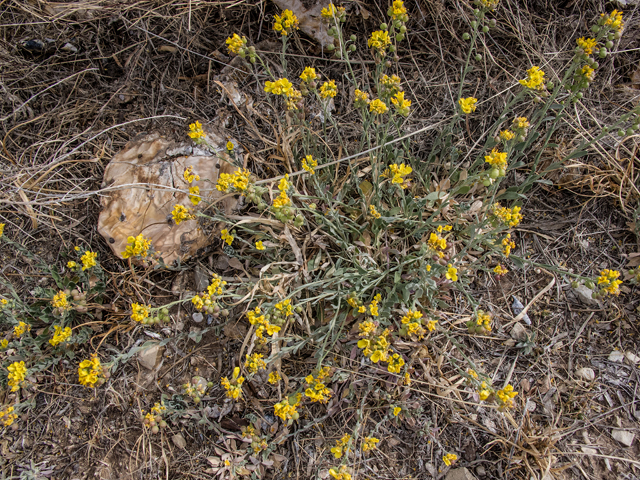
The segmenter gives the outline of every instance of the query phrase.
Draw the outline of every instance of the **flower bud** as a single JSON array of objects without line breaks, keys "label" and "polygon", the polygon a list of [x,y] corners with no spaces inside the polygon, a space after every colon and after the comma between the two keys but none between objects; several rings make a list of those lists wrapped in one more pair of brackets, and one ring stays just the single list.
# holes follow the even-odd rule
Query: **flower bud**
[{"label": "flower bud", "polygon": [[612,41],[608,41],[605,43],[605,47],[608,49],[609,49],[613,48],[613,44],[614,45]]},{"label": "flower bud", "polygon": [[489,31],[489,27],[485,25],[484,27],[483,25],[482,32],[484,33],[488,33]]},{"label": "flower bud", "polygon": [[465,32],[462,36],[463,40],[467,41],[471,38],[470,37],[469,33]]},{"label": "flower bud", "polygon": [[388,25],[385,23],[381,23],[380,28],[381,30],[386,31],[388,29]]},{"label": "flower bud", "polygon": [[357,38],[356,35],[352,34],[350,37],[350,40],[354,42],[358,39]]},{"label": "flower bud", "polygon": [[476,61],[481,61],[482,59],[482,55],[478,54],[476,54],[474,58],[475,58]]}]

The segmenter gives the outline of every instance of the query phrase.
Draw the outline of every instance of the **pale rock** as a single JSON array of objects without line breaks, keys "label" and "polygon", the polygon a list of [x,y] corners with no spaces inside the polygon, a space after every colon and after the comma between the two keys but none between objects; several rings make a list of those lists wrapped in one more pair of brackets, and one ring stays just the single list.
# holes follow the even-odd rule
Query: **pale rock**
[{"label": "pale rock", "polygon": [[138,361],[140,365],[149,370],[154,370],[162,359],[162,354],[164,351],[164,347],[157,345],[152,345],[138,353]]},{"label": "pale rock", "polygon": [[595,379],[595,373],[593,369],[589,368],[580,368],[576,370],[576,374],[580,379],[591,382]]},{"label": "pale rock", "polygon": [[517,322],[513,325],[513,326],[511,330],[510,335],[513,339],[520,342],[526,340],[527,336],[527,332],[523,325],[521,323]]},{"label": "pale rock", "polygon": [[305,2],[302,0],[274,0],[274,3],[283,10],[288,9],[295,14],[299,21],[299,26],[301,30],[318,41],[323,47],[333,43],[334,39],[328,35],[326,24],[322,22],[321,13],[322,9],[326,6],[326,2]]},{"label": "pale rock", "polygon": [[621,351],[617,350],[613,350],[610,354],[608,358],[608,360],[612,362],[616,362],[620,363],[623,362],[624,356],[624,355]]},{"label": "pale rock", "polygon": [[[157,132],[140,135],[129,141],[121,151],[115,155],[105,169],[102,186],[101,211],[98,222],[98,231],[105,239],[115,255],[121,258],[128,242],[128,237],[142,234],[152,242],[152,247],[168,266],[178,260],[182,262],[210,243],[212,237],[196,219],[183,221],[177,226],[173,220],[171,212],[177,203],[197,211],[188,198],[189,185],[182,175],[187,167],[192,166],[194,171],[201,179],[193,182],[192,186],[199,186],[202,199],[200,209],[212,201],[221,198],[223,194],[215,189],[220,173],[232,173],[235,169],[231,164],[218,157],[229,158],[225,147],[227,136],[205,124],[206,140],[216,152],[217,156],[207,149],[186,141],[177,143],[166,138]],[[217,204],[223,212],[229,213],[238,203],[232,196]]]},{"label": "pale rock", "polygon": [[466,468],[457,468],[449,471],[446,476],[444,480],[476,480],[476,477]]},{"label": "pale rock", "polygon": [[182,435],[181,434],[177,434],[172,437],[172,440],[176,446],[182,449],[186,449],[186,441]]},{"label": "pale rock", "polygon": [[625,356],[631,363],[636,364],[640,363],[640,357],[630,352],[626,352],[625,355]]},{"label": "pale rock", "polygon": [[580,300],[584,303],[590,305],[599,306],[600,302],[592,298],[593,290],[589,289],[585,284],[581,284],[576,288],[572,290],[577,294],[577,295]]},{"label": "pale rock", "polygon": [[581,447],[582,452],[587,454],[590,455],[597,455],[598,453],[597,449],[592,448],[582,446],[584,447]]},{"label": "pale rock", "polygon": [[614,439],[626,447],[630,447],[632,445],[635,435],[631,432],[624,430],[615,429],[612,433],[612,438]]},{"label": "pale rock", "polygon": [[484,466],[481,465],[476,468],[476,474],[481,477],[484,477],[486,474],[486,470]]}]

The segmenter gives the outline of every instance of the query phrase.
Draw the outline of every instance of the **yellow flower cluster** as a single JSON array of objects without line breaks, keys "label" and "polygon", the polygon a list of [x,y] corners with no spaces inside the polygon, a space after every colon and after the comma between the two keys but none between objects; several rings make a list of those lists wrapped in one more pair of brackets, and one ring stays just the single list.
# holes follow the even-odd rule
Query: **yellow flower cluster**
[{"label": "yellow flower cluster", "polygon": [[527,70],[527,78],[519,81],[520,84],[530,89],[539,91],[544,90],[545,86],[544,81],[545,72],[541,70],[538,66],[533,66]]},{"label": "yellow flower cluster", "polygon": [[234,33],[232,37],[227,38],[226,43],[229,53],[239,54],[241,49],[247,44],[247,40],[245,36],[241,37],[237,34]]},{"label": "yellow flower cluster", "polygon": [[514,406],[513,398],[519,393],[515,392],[513,386],[508,384],[502,389],[497,391],[496,394],[501,404],[501,409],[509,408],[513,408]]},{"label": "yellow flower cluster", "polygon": [[250,184],[250,177],[251,173],[246,169],[238,169],[232,174],[220,173],[216,188],[217,190],[223,192],[228,192],[232,188],[236,191],[241,193],[246,191]]},{"label": "yellow flower cluster", "polygon": [[[388,329],[383,330],[378,336],[377,332],[377,328],[373,322],[366,321],[364,326],[359,327],[361,331],[360,336],[367,336],[370,338],[363,338],[358,341],[357,346],[364,351],[362,353],[374,363],[383,362],[389,362],[388,371],[395,373],[399,363],[401,368],[405,361],[399,356],[394,358],[390,351],[390,345],[387,337],[391,334]],[[374,329],[372,332],[370,327],[373,325]]]},{"label": "yellow flower cluster", "polygon": [[24,361],[17,362],[17,361],[7,367],[8,372],[8,386],[11,387],[11,392],[15,392],[20,388],[20,384],[25,380],[27,371]]},{"label": "yellow flower cluster", "polygon": [[447,243],[446,239],[441,237],[437,233],[432,232],[427,242],[428,247],[434,252],[441,258],[444,257],[444,251],[447,247]]},{"label": "yellow flower cluster", "polygon": [[78,371],[79,377],[79,383],[84,386],[91,388],[104,383],[103,369],[101,363],[96,354],[93,354],[91,358],[82,361],[79,365]]},{"label": "yellow flower cluster", "polygon": [[13,413],[14,411],[14,406],[9,406],[4,409],[0,411],[0,421],[3,425],[5,427],[11,426],[17,418],[17,414]]},{"label": "yellow flower cluster", "polygon": [[469,114],[476,111],[476,104],[479,100],[473,97],[469,97],[467,98],[461,98],[457,101],[461,109],[465,114]]},{"label": "yellow flower cluster", "polygon": [[507,164],[507,152],[500,152],[496,149],[493,149],[489,155],[485,156],[485,162],[490,164],[490,165],[499,169],[502,168],[506,168]]},{"label": "yellow flower cluster", "polygon": [[458,270],[450,264],[447,264],[447,269],[445,274],[445,278],[452,281],[452,282],[456,282],[458,280],[458,276],[457,274]]},{"label": "yellow flower cluster", "polygon": [[499,221],[505,225],[510,227],[514,227],[518,225],[523,218],[521,212],[521,207],[517,206],[510,208],[503,207],[498,203],[496,203],[493,208],[493,214]]},{"label": "yellow flower cluster", "polygon": [[396,112],[400,115],[405,117],[409,114],[410,108],[412,101],[404,99],[404,92],[399,92],[391,99],[391,103],[395,106]]},{"label": "yellow flower cluster", "polygon": [[597,47],[597,43],[598,43],[596,39],[590,38],[580,37],[582,38],[577,39],[577,45],[583,50],[585,54],[590,55],[592,54],[594,49]]},{"label": "yellow flower cluster", "polygon": [[151,240],[146,238],[141,234],[135,237],[129,236],[127,240],[128,244],[124,252],[122,252],[122,256],[125,260],[131,257],[147,257],[149,251],[151,247]]},{"label": "yellow flower cluster", "polygon": [[273,307],[281,313],[279,314],[285,317],[292,316],[293,314],[293,306],[291,303],[291,299],[286,299],[283,301],[278,303]]},{"label": "yellow flower cluster", "polygon": [[404,189],[408,186],[404,182],[406,176],[412,173],[412,168],[403,163],[399,165],[395,164],[389,165],[389,168],[384,171],[381,176],[384,177],[392,177],[392,184],[397,184]]},{"label": "yellow flower cluster", "polygon": [[478,309],[477,313],[476,324],[482,330],[486,332],[491,332],[491,316],[483,311]]},{"label": "yellow flower cluster", "polygon": [[196,122],[189,125],[189,130],[190,130],[188,134],[191,138],[197,141],[198,141],[202,138],[206,138],[206,135],[202,128],[202,124],[198,121],[196,121]]},{"label": "yellow flower cluster", "polygon": [[448,453],[443,456],[443,462],[444,462],[446,466],[451,466],[458,458],[456,454]]},{"label": "yellow flower cluster", "polygon": [[14,327],[14,337],[19,338],[25,333],[31,330],[31,326],[23,321],[19,321],[18,325]]},{"label": "yellow flower cluster", "polygon": [[368,106],[370,102],[368,93],[362,91],[356,88],[355,93],[355,99],[354,103],[357,108]]},{"label": "yellow flower cluster", "polygon": [[69,304],[67,300],[67,296],[65,292],[63,291],[59,291],[58,293],[54,295],[52,302],[53,307],[54,307],[61,310],[65,310],[69,308]]},{"label": "yellow flower cluster", "polygon": [[343,455],[348,455],[350,451],[349,443],[351,440],[351,435],[345,434],[341,439],[337,440],[335,447],[331,448],[331,452],[336,459],[342,458]]},{"label": "yellow flower cluster", "polygon": [[581,74],[589,81],[593,80],[595,70],[591,67],[588,65],[584,65],[581,70]]},{"label": "yellow flower cluster", "polygon": [[279,196],[274,199],[273,203],[273,207],[277,209],[283,208],[291,205],[291,200],[288,195],[287,191],[292,185],[289,181],[289,175],[285,174],[284,178],[280,180],[278,188],[280,192]]},{"label": "yellow flower cluster", "polygon": [[233,371],[232,379],[230,380],[226,377],[221,378],[221,385],[225,388],[227,397],[236,400],[242,397],[242,385],[246,378],[240,376],[240,371],[239,367],[235,367]]},{"label": "yellow flower cluster", "polygon": [[514,137],[515,139],[515,133],[509,130],[504,130],[499,133],[499,135],[500,139],[506,142],[512,140]]},{"label": "yellow flower cluster", "polygon": [[301,164],[304,170],[305,170],[311,174],[311,175],[315,174],[315,170],[314,170],[318,165],[317,161],[310,155],[308,155],[302,160]]},{"label": "yellow flower cluster", "polygon": [[232,244],[234,239],[234,235],[229,233],[227,229],[223,229],[221,232],[221,239],[229,245],[231,245]]},{"label": "yellow flower cluster", "polygon": [[422,325],[422,321],[423,315],[420,311],[416,311],[408,310],[406,314],[402,317],[401,321],[403,326],[400,331],[400,335],[405,335],[411,337],[417,337],[418,341],[422,339],[426,333],[426,331]]},{"label": "yellow flower cluster", "polygon": [[3,236],[4,230],[6,224],[2,223],[0,223],[0,239]]},{"label": "yellow flower cluster", "polygon": [[394,95],[401,91],[400,82],[401,84],[401,79],[395,75],[389,76],[385,74],[380,80],[382,91],[381,95],[386,97]]},{"label": "yellow flower cluster", "polygon": [[326,386],[324,382],[330,372],[330,367],[322,367],[315,377],[312,375],[308,375],[305,379],[307,387],[305,391],[305,396],[309,398],[314,402],[326,403],[331,398],[331,391]]},{"label": "yellow flower cluster", "polygon": [[54,332],[53,337],[48,342],[54,347],[60,344],[65,342],[72,335],[72,331],[70,327],[65,327],[63,330],[60,326],[56,325],[54,328]]},{"label": "yellow flower cluster", "polygon": [[391,44],[391,40],[387,31],[379,30],[373,32],[368,40],[368,46],[376,51],[380,54],[384,56],[386,50]]},{"label": "yellow flower cluster", "polygon": [[264,370],[268,367],[263,359],[264,355],[258,353],[254,353],[246,356],[245,367],[251,374],[255,374],[260,370]]},{"label": "yellow flower cluster", "polygon": [[262,251],[266,249],[266,247],[264,246],[262,241],[257,241],[255,244],[256,249],[260,251]]},{"label": "yellow flower cluster", "polygon": [[346,11],[344,7],[337,7],[332,3],[330,2],[327,8],[323,8],[321,11],[321,17],[328,20],[334,18],[339,19],[345,15]]},{"label": "yellow flower cluster", "polygon": [[374,298],[371,302],[369,306],[369,310],[371,315],[376,317],[379,315],[378,308],[378,303],[380,302],[381,298],[381,294],[376,294]]},{"label": "yellow flower cluster", "polygon": [[320,88],[320,94],[321,98],[325,99],[331,97],[329,98],[334,98],[337,94],[337,88],[336,84],[334,80],[330,80],[324,83]]},{"label": "yellow flower cluster", "polygon": [[182,205],[176,204],[173,209],[171,213],[173,219],[176,225],[179,225],[181,222],[194,219],[194,215],[190,213],[188,209]]},{"label": "yellow flower cluster", "polygon": [[96,262],[97,254],[96,252],[87,251],[82,255],[81,260],[83,265],[82,270],[83,271],[84,271],[93,267],[96,266]]},{"label": "yellow flower cluster", "polygon": [[275,385],[279,383],[281,379],[281,378],[278,372],[277,371],[273,371],[269,374],[268,378],[268,382],[273,385]]},{"label": "yellow flower cluster", "polygon": [[266,81],[264,90],[268,93],[271,93],[275,95],[288,96],[291,92],[293,88],[292,84],[287,78],[282,78],[274,82]]},{"label": "yellow flower cluster", "polygon": [[188,197],[191,202],[194,206],[198,205],[202,199],[200,195],[200,190],[198,186],[191,186],[189,189],[189,193]]},{"label": "yellow flower cluster", "polygon": [[145,318],[149,317],[150,311],[150,307],[136,303],[131,304],[132,313],[131,317],[133,321],[139,322],[143,322]]},{"label": "yellow flower cluster", "polygon": [[622,281],[617,279],[621,273],[615,270],[606,269],[601,271],[600,275],[597,280],[597,284],[602,287],[603,293],[614,295],[619,295],[620,292],[619,287]]},{"label": "yellow flower cluster", "polygon": [[624,27],[624,24],[622,20],[623,11],[614,10],[609,14],[601,14],[601,20],[602,24],[609,27],[617,32],[621,32]]},{"label": "yellow flower cluster", "polygon": [[293,32],[293,30],[299,29],[299,23],[298,19],[292,11],[287,9],[282,12],[282,15],[274,15],[275,22],[274,23],[273,30],[281,33],[281,35],[286,36]]},{"label": "yellow flower cluster", "polygon": [[200,176],[194,173],[193,172],[193,166],[188,166],[183,173],[183,177],[187,183],[191,184],[194,181],[198,181],[200,180]]},{"label": "yellow flower cluster", "polygon": [[280,331],[281,327],[272,324],[266,319],[265,315],[262,315],[260,307],[255,307],[255,309],[247,311],[247,315],[249,322],[253,325],[258,325],[256,331],[256,336],[259,339],[263,339],[264,332],[271,336]]},{"label": "yellow flower cluster", "polygon": [[514,243],[511,239],[511,235],[509,232],[502,241],[501,244],[503,248],[503,253],[506,259],[507,258],[511,255],[510,254],[511,250],[516,247],[515,242]]},{"label": "yellow flower cluster", "polygon": [[377,444],[381,441],[378,438],[374,437],[367,437],[369,436],[365,437],[362,446],[362,450],[363,452],[367,452],[373,450],[377,448]]},{"label": "yellow flower cluster", "polygon": [[375,206],[371,204],[370,206],[369,204],[370,215],[377,219],[381,218],[381,214],[377,211]]},{"label": "yellow flower cluster", "polygon": [[305,83],[309,83],[317,78],[317,75],[315,69],[311,67],[305,67],[305,68],[299,78],[302,79]]},{"label": "yellow flower cluster", "polygon": [[508,272],[508,270],[501,265],[499,263],[493,270],[494,273],[496,273],[496,275],[501,276],[506,275]]},{"label": "yellow flower cluster", "polygon": [[387,112],[388,111],[388,107],[387,106],[384,102],[379,99],[375,99],[369,103],[369,111],[377,115],[383,114]]},{"label": "yellow flower cluster", "polygon": [[512,125],[515,131],[516,130],[523,132],[524,131],[530,127],[530,123],[526,117],[517,117],[513,120]]},{"label": "yellow flower cluster", "polygon": [[333,468],[329,469],[329,473],[334,480],[352,480],[352,477],[350,473],[348,473],[347,467],[346,465],[342,465],[338,468]]},{"label": "yellow flower cluster", "polygon": [[402,0],[394,0],[392,4],[387,13],[394,21],[398,20],[404,22],[408,21],[408,16],[406,15],[407,11],[404,5]]},{"label": "yellow flower cluster", "polygon": [[[282,419],[284,422],[291,423],[299,418],[299,414],[297,411],[297,407],[299,406],[302,396],[299,392],[295,394],[290,396],[278,403],[274,404],[274,411],[275,415]],[[271,382],[271,379],[269,383],[278,383],[276,382]]]}]

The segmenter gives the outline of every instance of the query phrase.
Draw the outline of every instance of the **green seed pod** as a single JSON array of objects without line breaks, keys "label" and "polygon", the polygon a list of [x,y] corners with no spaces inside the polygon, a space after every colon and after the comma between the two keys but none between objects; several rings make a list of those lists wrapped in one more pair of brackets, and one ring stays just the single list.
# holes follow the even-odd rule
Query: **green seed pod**
[{"label": "green seed pod", "polygon": [[160,433],[159,432],[159,428],[158,426],[154,426],[151,428],[151,432],[154,434]]},{"label": "green seed pod", "polygon": [[352,45],[354,44],[350,45],[349,49],[351,52],[355,52],[357,47],[355,46],[357,45]]},{"label": "green seed pod", "polygon": [[478,25],[477,21],[473,20],[470,24],[473,29],[476,30]]},{"label": "green seed pod", "polygon": [[598,33],[600,30],[600,26],[596,25],[593,25],[591,28],[592,32],[594,33]]},{"label": "green seed pod", "polygon": [[212,382],[208,382],[207,384],[207,388],[212,388],[214,385],[214,383]]},{"label": "green seed pod", "polygon": [[380,29],[384,31],[386,31],[388,29],[388,25],[385,23],[381,23],[380,25]]},{"label": "green seed pod", "polygon": [[491,169],[489,173],[489,177],[492,179],[497,179],[500,173],[498,169],[494,167],[494,168]]},{"label": "green seed pod", "polygon": [[546,87],[547,85],[547,89],[552,90],[554,88],[555,84],[551,81],[548,81]]},{"label": "green seed pod", "polygon": [[614,35],[614,39],[616,39],[616,40],[621,38],[621,34],[622,36],[621,32],[616,32]]},{"label": "green seed pod", "polygon": [[402,25],[399,29],[400,33],[405,34],[407,30],[406,26]]},{"label": "green seed pod", "polygon": [[483,25],[482,32],[484,33],[488,33],[489,31],[489,27],[485,25],[484,27]]},{"label": "green seed pod", "polygon": [[161,429],[162,428],[166,428],[167,426],[167,422],[163,420],[162,420],[159,425]]},{"label": "green seed pod", "polygon": [[486,178],[482,180],[482,182],[485,187],[489,187],[491,184],[491,180],[487,178]]},{"label": "green seed pod", "polygon": [[393,25],[396,29],[400,29],[401,25],[402,27],[402,22],[399,20],[395,20],[393,24]]},{"label": "green seed pod", "polygon": [[465,32],[462,36],[463,40],[467,41],[471,38],[470,37],[469,33]]},{"label": "green seed pod", "polygon": [[603,47],[599,51],[599,57],[601,58],[605,58],[607,54],[607,49]]},{"label": "green seed pod", "polygon": [[336,47],[332,44],[330,44],[327,46],[327,50],[329,51],[333,51],[335,48]]},{"label": "green seed pod", "polygon": [[582,99],[583,97],[583,92],[578,92],[576,95],[576,96],[578,99]]},{"label": "green seed pod", "polygon": [[389,48],[389,52],[393,53],[394,51],[395,53],[396,49],[395,45],[390,45]]},{"label": "green seed pod", "polygon": [[478,54],[476,54],[474,58],[475,58],[476,61],[481,61],[482,59],[482,55]]},{"label": "green seed pod", "polygon": [[474,9],[474,15],[477,17],[479,17],[481,13],[479,9]]},{"label": "green seed pod", "polygon": [[489,23],[489,24],[491,28],[495,28],[497,24],[497,21],[495,19],[491,19]]},{"label": "green seed pod", "polygon": [[577,281],[572,281],[571,283],[571,287],[574,289],[578,288],[579,285]]},{"label": "green seed pod", "polygon": [[395,36],[396,41],[398,41],[399,42],[404,40],[405,36],[405,35],[400,33]]},{"label": "green seed pod", "polygon": [[613,48],[613,44],[614,45],[612,41],[608,41],[605,43],[605,47],[608,49],[609,49]]},{"label": "green seed pod", "polygon": [[356,35],[352,34],[350,37],[350,40],[354,42],[358,39],[357,38]]},{"label": "green seed pod", "polygon": [[618,132],[618,136],[623,137],[625,136],[625,131],[623,130],[619,130]]},{"label": "green seed pod", "polygon": [[633,128],[628,128],[626,131],[626,135],[629,136],[633,135],[634,133],[634,132]]},{"label": "green seed pod", "polygon": [[589,280],[585,282],[585,286],[590,289],[593,289],[595,286],[593,281]]},{"label": "green seed pod", "polygon": [[504,168],[500,168],[499,171],[499,175],[500,177],[504,177],[506,174],[506,170]]}]

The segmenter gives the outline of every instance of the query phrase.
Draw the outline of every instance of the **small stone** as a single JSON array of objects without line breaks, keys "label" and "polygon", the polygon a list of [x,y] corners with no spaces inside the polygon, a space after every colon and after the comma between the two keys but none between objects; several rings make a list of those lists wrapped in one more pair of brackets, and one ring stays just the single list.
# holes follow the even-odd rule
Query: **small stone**
[{"label": "small stone", "polygon": [[617,429],[612,431],[612,438],[614,439],[626,447],[630,447],[632,444],[635,436],[636,435],[626,430],[621,430]]},{"label": "small stone", "polygon": [[77,53],[78,51],[77,47],[76,47],[70,43],[64,43],[66,44],[61,47],[61,50],[72,53]]},{"label": "small stone", "polygon": [[597,455],[598,453],[597,449],[586,447],[581,447],[581,450],[585,453],[591,455]]},{"label": "small stone", "polygon": [[457,468],[449,471],[446,476],[444,480],[476,480],[476,477],[466,468]]},{"label": "small stone", "polygon": [[593,291],[584,285],[582,284],[573,290],[577,295],[580,301],[586,304],[591,305],[600,305],[599,301],[592,298]]},{"label": "small stone", "polygon": [[476,474],[481,477],[485,476],[486,474],[486,469],[481,465],[476,468]]},{"label": "small stone", "polygon": [[593,369],[589,368],[580,368],[576,370],[576,375],[583,380],[591,382],[595,379],[595,373]]},{"label": "small stone", "polygon": [[149,370],[154,370],[162,359],[162,354],[165,348],[158,345],[154,345],[150,347],[143,350],[138,353],[138,362],[145,368]]},{"label": "small stone", "polygon": [[518,322],[516,322],[513,326],[511,330],[510,335],[513,339],[518,341],[522,341],[526,340],[527,336],[527,332],[523,325]]},{"label": "small stone", "polygon": [[523,392],[524,393],[528,393],[531,388],[531,385],[528,379],[522,379],[520,382],[520,387]]},{"label": "small stone", "polygon": [[640,357],[630,352],[626,352],[625,355],[625,356],[631,363],[636,364],[640,363]]},{"label": "small stone", "polygon": [[622,352],[618,350],[613,350],[610,354],[608,358],[609,361],[613,362],[617,362],[619,363],[623,362],[624,356]]},{"label": "small stone", "polygon": [[186,448],[186,441],[182,435],[181,434],[177,434],[172,437],[172,440],[177,447],[184,449]]},{"label": "small stone", "polygon": [[209,276],[205,270],[199,265],[196,265],[194,269],[194,278],[196,289],[196,291],[200,292],[205,291],[209,283]]},{"label": "small stone", "polygon": [[192,314],[192,318],[194,322],[199,323],[203,321],[203,314],[198,312],[196,312]]}]

